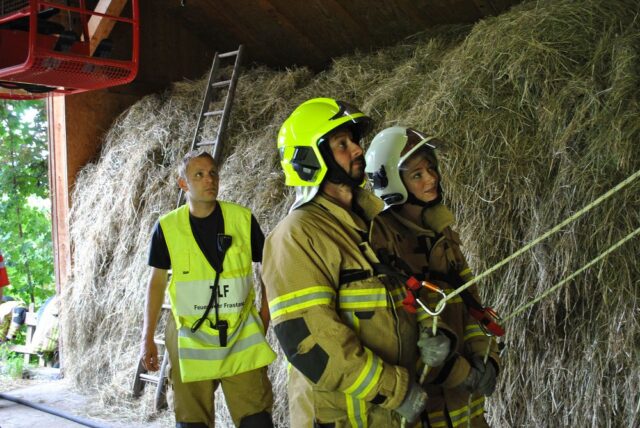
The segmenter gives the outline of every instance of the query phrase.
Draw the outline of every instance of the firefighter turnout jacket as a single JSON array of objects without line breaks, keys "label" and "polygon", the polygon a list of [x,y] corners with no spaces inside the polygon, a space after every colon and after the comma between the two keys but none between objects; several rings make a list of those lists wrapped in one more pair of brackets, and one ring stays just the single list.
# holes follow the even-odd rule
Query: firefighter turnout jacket
[{"label": "firefighter turnout jacket", "polygon": [[[387,427],[400,426],[400,418],[393,410],[401,404],[415,375],[415,363],[417,356],[416,316],[403,310],[402,301],[405,295],[403,284],[377,270],[378,261],[368,242],[369,221],[383,208],[381,201],[365,190],[357,189],[354,194],[356,210],[360,215],[345,209],[321,193],[283,219],[266,240],[263,265],[263,275],[275,332],[287,358],[293,367],[289,373],[291,408],[311,410],[313,415],[291,412],[291,426],[305,427],[314,422],[340,427],[354,426]],[[310,402],[295,403],[308,397]],[[295,385],[295,395],[291,394],[291,385]]]},{"label": "firefighter turnout jacket", "polygon": [[[423,210],[422,227],[404,218],[396,209],[388,208],[376,218],[371,230],[371,244],[381,258],[390,256],[394,265],[409,275],[413,275],[420,279],[427,279],[439,286],[448,294],[463,283],[472,279],[473,275],[460,249],[461,243],[458,234],[451,229],[454,219],[450,210],[443,203]],[[472,427],[485,427],[486,423],[483,416],[484,396],[473,395],[470,409],[468,405],[469,393],[458,387],[469,374],[471,359],[475,356],[483,358],[490,340],[483,332],[476,320],[469,315],[466,305],[459,295],[447,302],[448,303],[439,319],[457,335],[456,354],[439,367],[433,368],[426,379],[425,389],[429,397],[427,408],[430,428],[466,426],[470,414]],[[423,298],[433,310],[440,298],[435,292],[429,292]],[[497,347],[492,346],[490,358],[498,369]],[[468,290],[476,301],[480,302],[476,287],[472,286]]]},{"label": "firefighter turnout jacket", "polygon": [[[171,307],[178,331],[178,350],[180,371],[183,382],[187,382],[227,377],[268,365],[275,359],[275,354],[266,341],[264,328],[254,304],[255,291],[253,285],[251,246],[251,213],[246,207],[218,200],[224,219],[233,219],[225,221],[225,234],[231,236],[231,245],[226,252],[220,273],[216,272],[206,259],[195,239],[191,230],[188,205],[184,205],[160,218],[160,222],[170,255],[172,270],[169,292]],[[192,327],[204,314],[211,298],[216,275],[220,275],[218,301],[219,318],[227,322],[227,344],[221,343],[220,330],[216,328],[215,307],[209,311],[208,319],[194,332]]]}]

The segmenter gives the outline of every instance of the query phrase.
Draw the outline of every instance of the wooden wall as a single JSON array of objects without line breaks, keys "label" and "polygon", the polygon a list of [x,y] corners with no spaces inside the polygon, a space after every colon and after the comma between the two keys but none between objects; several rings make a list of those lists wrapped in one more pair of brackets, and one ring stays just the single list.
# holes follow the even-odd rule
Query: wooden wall
[{"label": "wooden wall", "polygon": [[[236,49],[240,43],[245,44],[248,60],[276,67],[303,65],[319,70],[331,63],[331,58],[361,49],[373,49],[394,43],[407,36],[438,24],[471,22],[503,11],[520,0],[348,0],[186,0],[183,7],[180,0],[139,0],[141,24],[140,39],[140,59],[138,76],[131,84],[106,90],[50,99],[49,105],[51,163],[50,177],[54,210],[54,251],[56,255],[56,274],[58,286],[65,286],[70,269],[70,251],[68,237],[68,215],[71,191],[78,171],[99,154],[103,135],[119,114],[145,94],[162,92],[173,81],[199,78],[209,69],[215,49],[224,52]],[[130,28],[117,23],[110,36],[115,44],[114,51],[120,53],[130,45]]]}]

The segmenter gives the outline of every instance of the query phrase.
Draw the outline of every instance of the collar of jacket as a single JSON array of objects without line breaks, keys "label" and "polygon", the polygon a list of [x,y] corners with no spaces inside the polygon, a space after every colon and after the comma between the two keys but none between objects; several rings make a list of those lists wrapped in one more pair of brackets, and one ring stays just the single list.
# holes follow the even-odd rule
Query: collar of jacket
[{"label": "collar of jacket", "polygon": [[422,210],[422,220],[423,224],[438,233],[442,233],[445,228],[451,226],[455,220],[453,213],[444,204],[440,203],[436,205]]},{"label": "collar of jacket", "polygon": [[361,207],[365,216],[364,220],[353,211],[345,209],[322,193],[317,194],[312,201],[317,204],[329,212],[340,222],[363,233],[368,233],[368,227],[365,221],[368,223],[380,213],[384,207],[384,203],[372,193],[367,190],[357,188],[354,191],[355,202]]},{"label": "collar of jacket", "polygon": [[434,234],[434,233],[440,234],[447,227],[451,226],[455,220],[453,213],[444,205],[440,203],[432,207],[427,208],[422,211],[422,225],[418,225],[401,215],[398,210],[392,209],[387,209],[388,212],[409,229],[415,230],[421,233]]}]

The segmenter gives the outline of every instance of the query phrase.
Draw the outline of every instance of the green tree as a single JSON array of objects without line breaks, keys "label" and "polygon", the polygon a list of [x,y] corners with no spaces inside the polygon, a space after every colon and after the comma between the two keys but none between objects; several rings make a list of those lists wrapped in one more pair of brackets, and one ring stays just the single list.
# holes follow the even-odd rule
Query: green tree
[{"label": "green tree", "polygon": [[34,299],[37,308],[48,297],[54,293],[53,264],[51,233],[51,220],[48,181],[48,155],[46,114],[43,101],[16,101],[0,100],[0,249],[4,256],[11,285],[4,293],[23,299],[26,303]]}]

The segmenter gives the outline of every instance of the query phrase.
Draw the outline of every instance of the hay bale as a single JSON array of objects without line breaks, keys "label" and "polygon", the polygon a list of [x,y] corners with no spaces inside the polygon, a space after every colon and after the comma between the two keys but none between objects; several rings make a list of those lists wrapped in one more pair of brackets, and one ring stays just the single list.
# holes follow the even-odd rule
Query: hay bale
[{"label": "hay bale", "polygon": [[[337,59],[331,69],[314,76],[304,68],[278,72],[260,68],[245,72],[239,83],[222,166],[220,197],[250,206],[267,233],[285,215],[293,195],[284,185],[274,144],[279,126],[297,104],[314,96],[332,96],[358,104],[376,120],[377,130],[398,122],[436,133],[450,143],[441,154],[446,199],[455,211],[470,263],[481,272],[578,210],[640,167],[639,124],[640,19],[638,1],[585,0],[581,1],[530,1],[474,26],[445,27],[417,35],[394,47]],[[64,329],[66,373],[79,387],[97,389],[103,405],[143,418],[154,417],[147,402],[132,402],[127,393],[136,366],[148,269],[146,260],[150,230],[160,214],[174,208],[177,191],[172,169],[191,139],[204,82],[180,82],[164,94],[143,99],[121,116],[107,135],[101,159],[81,172],[73,197],[71,232],[74,249],[74,276],[64,296]],[[488,401],[490,421],[496,426],[635,426],[639,420],[637,386],[640,382],[638,299],[640,295],[639,242],[635,241],[507,325],[507,351],[497,392]],[[557,235],[499,271],[481,285],[482,294],[505,315],[583,265],[640,224],[640,184],[635,183]],[[285,372],[282,357],[270,368],[278,399],[274,414],[280,426],[286,426]]]}]

